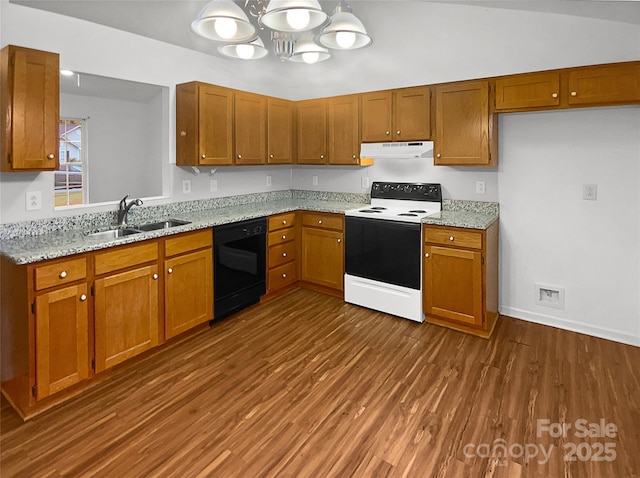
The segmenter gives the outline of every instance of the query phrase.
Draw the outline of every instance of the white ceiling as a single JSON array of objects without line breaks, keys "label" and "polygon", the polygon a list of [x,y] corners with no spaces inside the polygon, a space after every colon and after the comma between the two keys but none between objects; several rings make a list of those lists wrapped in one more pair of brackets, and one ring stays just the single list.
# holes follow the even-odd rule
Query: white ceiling
[{"label": "white ceiling", "polygon": [[[11,3],[32,7],[93,22],[194,50],[218,56],[217,48],[218,43],[199,37],[190,29],[190,24],[202,7],[209,3],[205,0],[10,0]],[[438,3],[465,5],[493,9],[507,9],[594,18],[640,25],[640,0],[621,1],[555,0],[524,1],[518,0],[439,1],[426,0],[410,2],[399,0],[352,0],[350,3],[355,14],[365,21],[365,26],[376,42],[376,31],[383,30],[382,23],[386,26],[391,22],[397,25],[397,31],[402,32],[403,19],[394,14],[394,5],[403,3],[405,16],[407,4]],[[384,16],[371,17],[366,14],[373,3],[379,8],[381,4],[386,4]],[[327,13],[331,13],[338,1],[321,1],[322,6]],[[277,60],[271,56],[272,62]]]}]

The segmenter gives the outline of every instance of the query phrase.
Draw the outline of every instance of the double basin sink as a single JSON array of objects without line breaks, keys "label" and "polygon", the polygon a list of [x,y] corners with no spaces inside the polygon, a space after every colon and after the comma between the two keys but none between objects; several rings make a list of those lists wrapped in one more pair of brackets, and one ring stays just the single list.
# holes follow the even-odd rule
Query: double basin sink
[{"label": "double basin sink", "polygon": [[175,227],[190,224],[190,221],[186,221],[175,219],[166,220],[139,226],[114,229],[98,232],[88,234],[87,236],[91,238],[102,240],[116,239],[145,232],[165,229],[169,229]]}]

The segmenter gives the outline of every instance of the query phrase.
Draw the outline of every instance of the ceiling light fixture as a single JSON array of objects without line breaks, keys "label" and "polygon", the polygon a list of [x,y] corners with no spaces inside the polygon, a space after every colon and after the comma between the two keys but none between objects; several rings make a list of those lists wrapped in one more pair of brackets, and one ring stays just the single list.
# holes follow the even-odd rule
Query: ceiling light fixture
[{"label": "ceiling light fixture", "polygon": [[[363,48],[373,43],[362,22],[353,14],[351,8],[345,0],[340,0],[331,18],[322,9],[318,0],[244,0],[244,10],[231,0],[213,0],[203,8],[191,25],[194,32],[206,38],[226,43],[217,49],[222,55],[238,59],[256,59],[265,57],[269,53],[258,33],[270,27],[274,54],[283,61],[289,60],[294,62],[314,63],[330,58],[331,54],[327,48],[345,50]],[[322,45],[317,44],[312,30],[324,26],[324,28],[315,35]],[[244,10],[254,19],[254,27]]]}]

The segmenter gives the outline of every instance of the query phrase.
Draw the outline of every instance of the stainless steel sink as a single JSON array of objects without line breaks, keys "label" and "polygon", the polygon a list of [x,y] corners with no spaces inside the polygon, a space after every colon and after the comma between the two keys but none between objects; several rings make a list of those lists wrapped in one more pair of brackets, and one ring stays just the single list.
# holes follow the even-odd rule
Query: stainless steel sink
[{"label": "stainless steel sink", "polygon": [[137,234],[141,233],[142,231],[132,228],[125,228],[121,229],[115,229],[99,232],[91,233],[86,236],[96,239],[103,240],[115,239],[125,237],[130,235]]},{"label": "stainless steel sink", "polygon": [[175,219],[169,219],[167,220],[143,225],[138,227],[139,230],[144,231],[151,231],[163,229],[167,229],[183,225],[190,224],[190,221],[186,221]]}]

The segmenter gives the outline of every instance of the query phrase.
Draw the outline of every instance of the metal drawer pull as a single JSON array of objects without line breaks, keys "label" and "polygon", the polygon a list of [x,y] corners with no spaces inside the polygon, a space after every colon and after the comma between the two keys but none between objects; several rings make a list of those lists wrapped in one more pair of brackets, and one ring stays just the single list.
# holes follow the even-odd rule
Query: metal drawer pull
[{"label": "metal drawer pull", "polygon": [[180,133],[181,137],[185,137],[187,133],[185,132],[187,131],[182,130]]},{"label": "metal drawer pull", "polygon": [[284,220],[282,221],[283,225],[286,225],[288,223],[286,222],[288,221]]},{"label": "metal drawer pull", "polygon": [[283,252],[282,255],[282,257],[287,257],[287,253],[285,252]]},{"label": "metal drawer pull", "polygon": [[167,272],[169,273],[167,274],[171,274],[173,273],[173,269],[171,268],[169,268]]},{"label": "metal drawer pull", "polygon": [[552,96],[552,98],[557,98],[558,96],[558,94],[557,93],[553,93]]},{"label": "metal drawer pull", "polygon": [[283,235],[282,238],[282,240],[285,240],[286,239],[286,235]]},{"label": "metal drawer pull", "polygon": [[318,220],[318,224],[322,224],[324,222],[322,220]]},{"label": "metal drawer pull", "polygon": [[436,155],[437,158],[440,158],[441,156],[440,152],[439,154],[438,152]]},{"label": "metal drawer pull", "polygon": [[270,158],[273,159],[274,157],[274,155],[272,154],[270,154]]},{"label": "metal drawer pull", "polygon": [[450,236],[449,239],[450,241],[454,241],[454,236]]},{"label": "metal drawer pull", "polygon": [[155,280],[159,279],[158,278],[158,274],[153,274],[152,278]]},{"label": "metal drawer pull", "polygon": [[282,275],[283,278],[286,278],[287,276],[286,272],[285,274],[284,272]]},{"label": "metal drawer pull", "polygon": [[577,92],[573,91],[570,93],[572,97],[573,97],[577,96]]},{"label": "metal drawer pull", "polygon": [[351,157],[354,159],[356,159],[357,156],[355,154]]},{"label": "metal drawer pull", "polygon": [[386,131],[386,135],[389,135],[390,133],[390,131]]},{"label": "metal drawer pull", "polygon": [[238,159],[242,159],[242,155],[240,154],[238,154]]},{"label": "metal drawer pull", "polygon": [[324,159],[324,155],[322,155],[321,154],[320,159]]},{"label": "metal drawer pull", "polygon": [[46,157],[49,157],[47,158],[51,160],[55,159],[55,155],[54,154],[50,154]]},{"label": "metal drawer pull", "polygon": [[395,133],[398,135],[402,134],[401,133],[401,131],[399,130]]},{"label": "metal drawer pull", "polygon": [[59,275],[59,278],[63,279],[67,277],[67,272],[63,270]]},{"label": "metal drawer pull", "polygon": [[206,159],[206,154],[202,154],[201,158],[202,156],[202,159]]},{"label": "metal drawer pull", "polygon": [[342,239],[337,239],[337,242],[340,243],[342,242]]},{"label": "metal drawer pull", "polygon": [[86,301],[87,297],[85,294],[82,294],[80,297],[80,301]]},{"label": "metal drawer pull", "polygon": [[428,258],[429,257],[429,253],[425,253],[425,258]]}]

